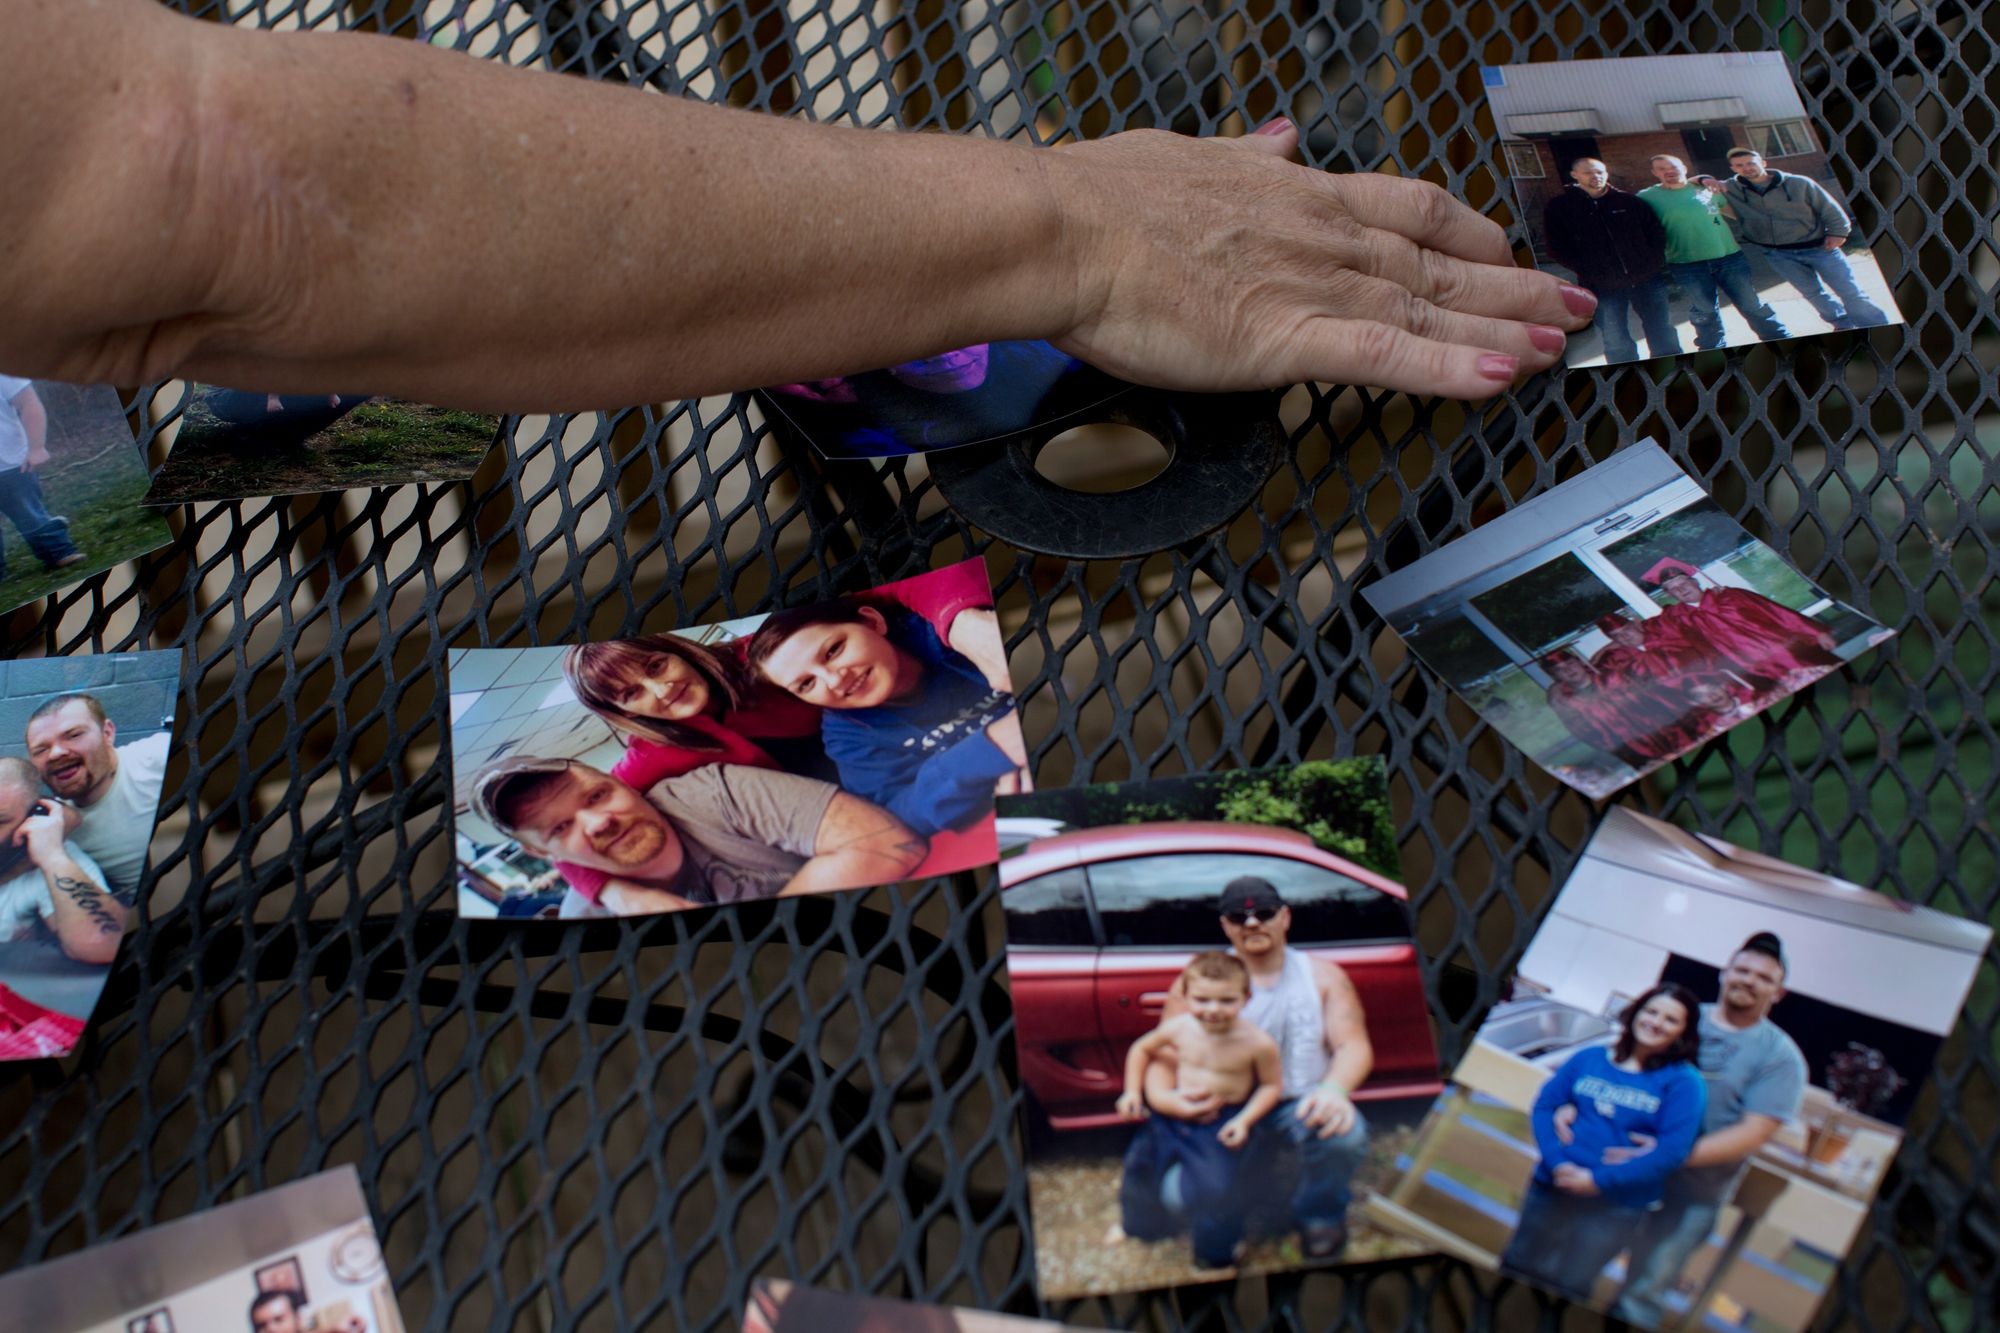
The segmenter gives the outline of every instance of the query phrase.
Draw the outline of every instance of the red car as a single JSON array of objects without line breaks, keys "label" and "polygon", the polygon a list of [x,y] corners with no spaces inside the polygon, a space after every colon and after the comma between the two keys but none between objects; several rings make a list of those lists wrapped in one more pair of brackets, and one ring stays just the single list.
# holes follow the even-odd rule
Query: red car
[{"label": "red car", "polygon": [[1038,839],[1000,864],[1020,1076],[1052,1128],[1062,1130],[1112,1126],[1128,1048],[1158,1024],[1169,988],[1195,952],[1227,948],[1215,906],[1222,886],[1239,875],[1256,875],[1274,884],[1293,914],[1288,945],[1340,965],[1359,991],[1374,1052],[1374,1071],[1355,1095],[1357,1101],[1437,1096],[1443,1087],[1403,886],[1320,849],[1301,832],[1250,825],[1190,822],[1109,826]]}]

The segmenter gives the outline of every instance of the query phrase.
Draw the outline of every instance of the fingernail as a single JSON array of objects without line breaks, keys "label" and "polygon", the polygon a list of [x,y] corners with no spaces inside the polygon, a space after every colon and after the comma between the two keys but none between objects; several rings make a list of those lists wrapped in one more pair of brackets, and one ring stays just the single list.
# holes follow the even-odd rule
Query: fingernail
[{"label": "fingernail", "polygon": [[1528,332],[1529,341],[1540,352],[1551,355],[1559,354],[1564,350],[1566,343],[1566,336],[1561,330],[1550,326],[1530,326]]},{"label": "fingernail", "polygon": [[1518,368],[1518,358],[1509,355],[1493,353],[1480,355],[1476,363],[1476,369],[1481,376],[1498,381],[1511,383],[1515,379]]},{"label": "fingernail", "polygon": [[1594,294],[1586,289],[1568,284],[1560,284],[1560,290],[1563,301],[1571,314],[1580,317],[1587,317],[1593,314],[1599,302]]},{"label": "fingernail", "polygon": [[1288,132],[1292,127],[1292,123],[1286,117],[1278,117],[1257,128],[1254,133],[1258,135],[1278,135]]}]

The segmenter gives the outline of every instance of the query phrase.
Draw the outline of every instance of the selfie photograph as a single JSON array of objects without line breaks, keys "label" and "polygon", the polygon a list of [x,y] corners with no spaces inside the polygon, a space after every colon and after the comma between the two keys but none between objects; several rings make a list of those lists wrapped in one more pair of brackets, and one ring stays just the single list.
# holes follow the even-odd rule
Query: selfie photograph
[{"label": "selfie photograph", "polygon": [[886,884],[990,865],[995,859],[994,798],[1028,787],[1027,760],[985,566],[976,559],[848,596],[749,618],[570,647],[456,650],[449,659],[459,903],[463,915],[511,918],[626,916]]},{"label": "selfie photograph", "polygon": [[182,657],[177,650],[0,661],[0,741],[0,967],[0,1060],[68,1056],[81,1039],[127,932],[133,927],[168,762]]}]

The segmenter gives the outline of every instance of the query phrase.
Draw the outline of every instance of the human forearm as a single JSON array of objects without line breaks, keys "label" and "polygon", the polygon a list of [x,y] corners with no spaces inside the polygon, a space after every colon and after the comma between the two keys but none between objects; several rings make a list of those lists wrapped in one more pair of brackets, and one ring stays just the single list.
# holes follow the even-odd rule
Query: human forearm
[{"label": "human forearm", "polygon": [[1697,1138],[1683,1163],[1687,1168],[1735,1164],[1750,1156],[1776,1132],[1780,1122],[1765,1116],[1748,1116],[1735,1124]]},{"label": "human forearm", "polygon": [[1341,1091],[1350,1094],[1364,1083],[1372,1072],[1373,1062],[1372,1045],[1364,1037],[1345,1041],[1335,1050],[1324,1082],[1338,1087]]},{"label": "human forearm", "polygon": [[1277,1082],[1262,1082],[1256,1089],[1235,1118],[1246,1127],[1253,1126],[1267,1116],[1275,1108],[1282,1098],[1282,1088]]},{"label": "human forearm", "polygon": [[835,792],[825,808],[815,829],[812,853],[779,892],[782,897],[890,883],[905,877],[921,863],[928,850],[928,842],[884,809],[845,792]]},{"label": "human forearm", "polygon": [[805,862],[782,888],[778,896],[785,897],[893,883],[907,876],[922,859],[922,840],[911,842],[906,832],[894,838],[847,846],[835,851],[816,855]]},{"label": "human forearm", "polygon": [[[144,67],[86,182],[79,163],[38,155],[46,179],[14,182],[39,207],[29,257],[8,280],[46,308],[62,275],[77,306],[59,347],[0,344],[1,363],[79,379],[139,380],[175,373],[265,389],[377,389],[495,410],[579,407],[684,396],[885,364],[966,341],[1055,333],[1072,315],[1061,222],[1033,149],[995,142],[823,127],[502,66],[400,40],[354,33],[268,34],[138,14],[155,7],[114,4],[77,12],[76,27],[109,13],[145,22]],[[118,225],[80,238],[68,233],[77,188],[101,193]],[[153,155],[118,158],[112,131],[153,123]],[[94,280],[81,262],[84,251],[108,261]],[[134,214],[161,218],[164,228],[129,226]],[[157,62],[181,67],[179,77],[151,73]]]},{"label": "human forearm", "polygon": [[54,909],[46,923],[64,953],[75,961],[106,965],[114,961],[127,923],[127,911],[67,854],[51,854],[43,857],[40,863]]}]

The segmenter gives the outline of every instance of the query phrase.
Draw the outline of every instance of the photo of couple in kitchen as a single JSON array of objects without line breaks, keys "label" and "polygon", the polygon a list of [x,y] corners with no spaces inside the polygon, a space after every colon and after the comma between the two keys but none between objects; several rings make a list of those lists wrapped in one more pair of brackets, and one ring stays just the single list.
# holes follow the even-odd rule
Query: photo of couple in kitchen
[{"label": "photo of couple in kitchen", "polygon": [[1506,998],[1493,1008],[1419,1133],[1400,1178],[1366,1205],[1370,1219],[1643,1328],[1806,1328],[1868,1216],[1922,1082],[1956,1020],[1991,934],[1984,928],[1614,808],[1531,943]]}]

